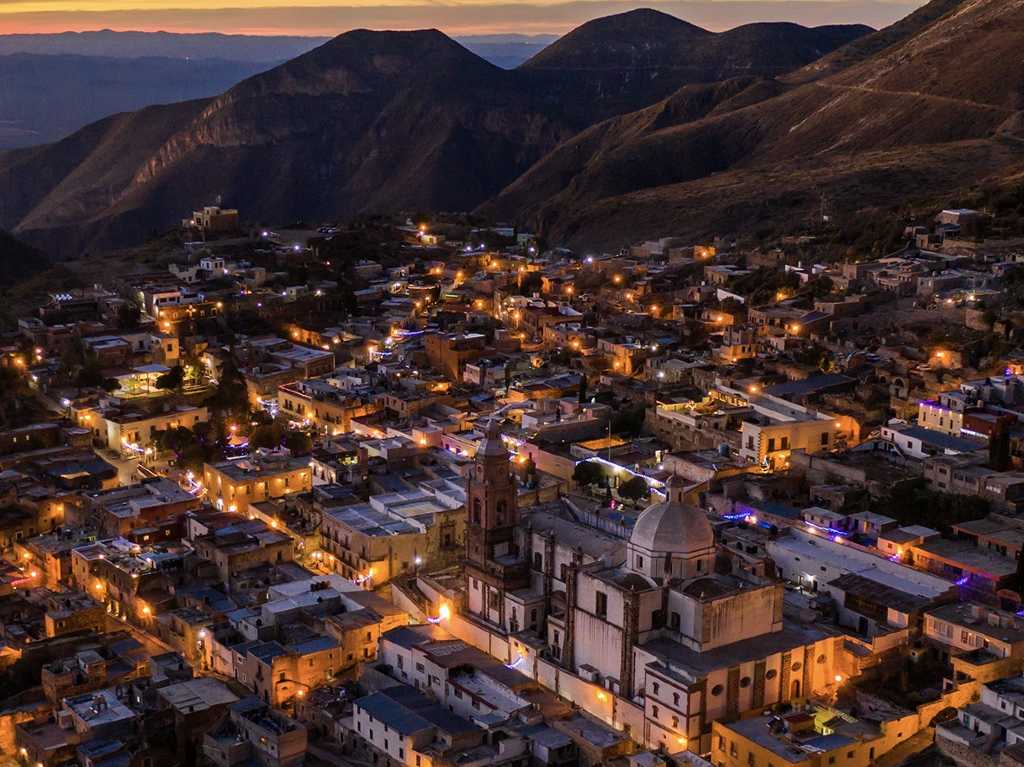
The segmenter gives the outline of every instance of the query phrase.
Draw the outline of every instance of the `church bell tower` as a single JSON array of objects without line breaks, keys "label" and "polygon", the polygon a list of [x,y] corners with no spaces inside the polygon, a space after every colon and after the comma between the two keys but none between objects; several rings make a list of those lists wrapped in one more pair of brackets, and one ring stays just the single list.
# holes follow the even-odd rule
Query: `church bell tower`
[{"label": "church bell tower", "polygon": [[516,530],[519,520],[517,501],[517,482],[512,471],[509,453],[502,440],[500,429],[496,421],[492,420],[478,449],[467,482],[466,493],[467,515],[465,568],[468,611],[496,625],[505,626],[505,592],[528,586],[529,580],[526,564],[520,557],[516,540]]}]

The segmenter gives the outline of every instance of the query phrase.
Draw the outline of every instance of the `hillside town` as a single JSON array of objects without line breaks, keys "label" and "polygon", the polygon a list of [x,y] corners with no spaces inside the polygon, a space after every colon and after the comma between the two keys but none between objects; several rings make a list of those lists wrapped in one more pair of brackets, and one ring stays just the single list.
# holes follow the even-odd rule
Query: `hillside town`
[{"label": "hillside town", "polygon": [[23,767],[161,767],[165,765],[391,767],[894,767],[902,765],[1024,766],[1024,239],[988,211],[955,207],[896,225],[893,248],[851,247],[831,258],[815,232],[755,242],[729,236],[701,242],[665,237],[606,254],[554,248],[522,229],[417,215],[291,228],[249,227],[243,211],[206,207],[184,217],[178,238],[131,268],[60,286],[18,313],[0,343],[0,764]]}]

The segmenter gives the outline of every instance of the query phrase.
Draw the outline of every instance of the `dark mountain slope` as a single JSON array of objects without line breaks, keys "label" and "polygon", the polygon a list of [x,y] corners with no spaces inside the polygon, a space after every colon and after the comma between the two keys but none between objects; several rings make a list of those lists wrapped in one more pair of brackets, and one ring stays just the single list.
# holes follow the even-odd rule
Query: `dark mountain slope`
[{"label": "dark mountain slope", "polygon": [[[772,98],[728,112],[721,108],[700,119],[648,125],[641,131],[623,131],[619,126],[633,124],[628,116],[593,128],[607,149],[580,166],[556,165],[565,153],[561,147],[497,198],[487,209],[505,213],[516,211],[558,241],[615,244],[659,234],[707,231],[710,220],[729,230],[748,228],[762,218],[723,215],[744,199],[769,206],[777,194],[808,210],[819,203],[822,192],[833,194],[845,210],[891,203],[888,184],[866,184],[888,160],[905,198],[936,198],[996,173],[995,156],[1012,165],[1024,145],[1020,132],[1024,71],[1014,57],[1024,31],[1024,0],[963,0],[956,10],[942,15],[899,43],[832,75],[797,87],[788,87]],[[559,190],[551,194],[552,178],[560,179]],[[685,201],[686,216],[679,219],[680,201]],[[949,6],[947,0],[938,0],[939,11]]]},{"label": "dark mountain slope", "polygon": [[860,26],[841,26],[810,28],[784,23],[749,24],[721,33],[712,33],[658,11],[643,9],[591,21],[555,42],[521,66],[520,71],[528,74],[547,92],[564,101],[581,104],[606,116],[626,112],[666,98],[682,85],[715,82],[738,77],[778,75],[788,73],[869,32],[871,28]]},{"label": "dark mountain slope", "polygon": [[[0,209],[0,224],[61,254],[129,243],[174,224],[193,207],[218,200],[241,209],[248,219],[275,221],[328,218],[370,211],[469,209],[490,198],[561,143],[601,119],[653,103],[683,85],[719,77],[721,71],[741,71],[746,83],[683,95],[660,106],[648,129],[699,116],[751,86],[759,74],[797,67],[863,30],[857,28],[808,30],[791,25],[757,25],[717,36],[655,12],[639,12],[601,21],[579,39],[573,34],[516,71],[492,66],[439,32],[349,32],[292,61],[242,82],[215,99],[152,108],[103,120],[56,144],[0,156],[0,192],[9,195]],[[595,30],[621,42],[623,55],[605,56],[590,37]],[[654,52],[642,61],[634,53],[647,46]],[[559,69],[559,62],[581,64],[581,69]],[[684,38],[699,42],[702,50],[686,46]]]},{"label": "dark mountain slope", "polygon": [[77,228],[84,236],[69,238],[74,247],[130,240],[174,223],[190,206],[222,197],[254,218],[276,219],[417,206],[444,209],[469,207],[493,193],[575,129],[544,114],[516,89],[512,73],[493,67],[438,32],[396,33],[352,32],[280,67],[246,81],[214,100],[152,110],[112,119],[50,147],[0,160],[0,180],[13,186],[42,168],[45,181],[21,192],[15,213],[19,231],[53,245],[54,228],[60,241]]}]

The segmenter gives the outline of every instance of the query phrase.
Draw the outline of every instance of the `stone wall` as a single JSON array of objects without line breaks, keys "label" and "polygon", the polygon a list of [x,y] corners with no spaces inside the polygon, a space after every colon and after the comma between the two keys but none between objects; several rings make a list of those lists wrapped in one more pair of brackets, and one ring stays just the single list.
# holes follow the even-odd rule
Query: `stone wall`
[{"label": "stone wall", "polygon": [[950,740],[936,733],[935,742],[939,750],[943,755],[952,760],[960,767],[998,767],[998,758],[981,752],[981,751]]}]

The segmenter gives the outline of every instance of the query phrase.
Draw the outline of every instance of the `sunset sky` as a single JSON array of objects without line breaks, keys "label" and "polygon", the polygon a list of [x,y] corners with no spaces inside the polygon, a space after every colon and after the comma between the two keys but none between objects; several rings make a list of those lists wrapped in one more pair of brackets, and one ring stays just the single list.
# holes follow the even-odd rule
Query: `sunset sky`
[{"label": "sunset sky", "polygon": [[301,0],[293,5],[284,0],[0,0],[0,34],[93,30],[106,28],[120,30],[214,31],[230,33],[267,34],[330,35],[359,27],[398,29],[436,27],[453,34],[498,33],[562,33],[591,18],[638,7],[654,7],[710,29],[720,30],[751,21],[793,21],[809,25],[859,22],[878,27],[890,23],[923,4],[924,0],[655,0],[644,2],[620,2],[616,0],[585,0],[576,2],[449,0],[434,2],[419,0]]}]

